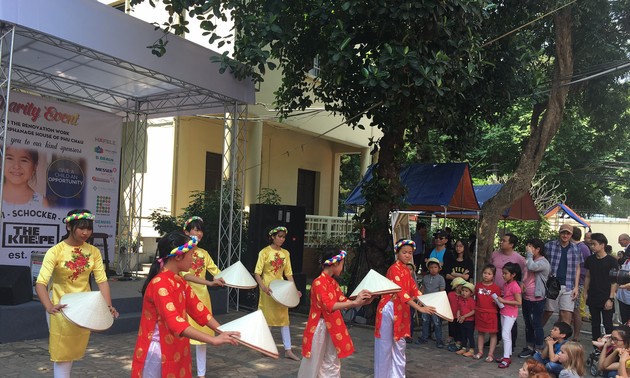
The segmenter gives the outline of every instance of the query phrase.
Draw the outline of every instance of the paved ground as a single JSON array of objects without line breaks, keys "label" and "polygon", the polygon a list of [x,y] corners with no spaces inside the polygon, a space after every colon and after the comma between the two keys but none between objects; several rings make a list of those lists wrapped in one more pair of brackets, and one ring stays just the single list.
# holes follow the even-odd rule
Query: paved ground
[{"label": "paved ground", "polygon": [[[508,369],[498,369],[496,363],[487,363],[459,356],[442,349],[436,349],[433,343],[422,345],[410,345],[407,349],[407,377],[516,377],[523,360],[515,356],[513,365]],[[218,348],[208,347],[208,377],[296,377],[300,363],[287,359],[273,360],[244,347],[225,346]],[[130,373],[131,358],[136,338],[135,332],[110,336],[93,333],[85,358],[74,363],[73,377],[127,377]],[[0,344],[1,377],[52,377],[52,364],[49,360],[47,349],[47,339]],[[373,329],[357,325],[349,329],[357,350],[354,355],[342,361],[342,377],[371,377],[373,370]],[[307,317],[291,314],[291,328],[293,343],[299,343]],[[517,354],[524,345],[523,337],[524,325],[519,318],[519,337],[516,347]],[[226,322],[243,315],[243,313],[232,312],[218,317],[220,322]],[[281,350],[279,329],[274,328],[272,332]],[[588,335],[582,335],[583,340],[589,339]],[[497,353],[503,351],[499,345]],[[585,323],[585,327],[590,327],[590,323]]]}]

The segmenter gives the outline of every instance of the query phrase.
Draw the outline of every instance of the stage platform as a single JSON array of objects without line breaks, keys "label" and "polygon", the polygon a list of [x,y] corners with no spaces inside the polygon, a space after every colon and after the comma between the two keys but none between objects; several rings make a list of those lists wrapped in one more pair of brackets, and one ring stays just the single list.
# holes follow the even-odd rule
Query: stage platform
[{"label": "stage platform", "polygon": [[[44,338],[48,338],[48,328],[45,316],[45,312],[39,301],[34,300],[26,303],[14,306],[0,305],[0,343],[4,343]],[[119,278],[113,277],[108,280],[110,286],[113,304],[120,313],[120,317],[116,319],[112,327],[103,333],[108,334],[116,334],[137,331],[139,325],[142,305],[141,289],[145,279],[141,277],[135,280],[123,281]],[[225,313],[227,308],[227,288],[210,288],[213,310],[216,315]],[[97,291],[97,287],[93,282],[92,289]]]}]

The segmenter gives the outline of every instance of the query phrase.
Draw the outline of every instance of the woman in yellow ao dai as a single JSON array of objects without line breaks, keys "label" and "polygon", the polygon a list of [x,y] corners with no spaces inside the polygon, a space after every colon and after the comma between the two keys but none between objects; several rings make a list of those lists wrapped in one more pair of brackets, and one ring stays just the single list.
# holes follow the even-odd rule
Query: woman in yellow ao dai
[{"label": "woman in yellow ao dai", "polygon": [[[300,360],[291,350],[292,347],[290,338],[288,308],[275,301],[271,296],[272,292],[268,285],[274,280],[285,278],[290,281],[294,281],[289,252],[281,248],[284,243],[288,231],[285,227],[279,226],[269,231],[270,245],[260,251],[254,273],[254,276],[259,285],[259,308],[263,313],[269,326],[280,326],[285,352],[285,357],[298,361]],[[301,296],[301,292],[297,293]]]},{"label": "woman in yellow ao dai", "polygon": [[[54,376],[69,377],[73,361],[83,358],[90,336],[90,330],[78,326],[66,319],[60,312],[64,306],[59,303],[62,296],[67,293],[86,292],[91,291],[89,281],[90,273],[94,273],[95,279],[99,289],[109,307],[112,316],[117,317],[118,313],[112,305],[110,291],[100,251],[95,247],[85,242],[92,236],[94,216],[88,210],[78,209],[69,212],[64,221],[67,231],[62,241],[51,248],[46,253],[36,283],[35,288],[41,303],[50,316],[49,333],[49,348],[50,358],[54,363]],[[51,293],[48,292],[48,285],[52,278]]]}]

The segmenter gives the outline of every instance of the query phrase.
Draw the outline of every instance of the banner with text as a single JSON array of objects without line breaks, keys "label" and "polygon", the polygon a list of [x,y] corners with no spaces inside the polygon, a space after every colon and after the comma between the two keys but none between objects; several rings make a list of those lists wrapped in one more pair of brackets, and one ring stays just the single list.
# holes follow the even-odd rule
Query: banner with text
[{"label": "banner with text", "polygon": [[[117,116],[73,104],[58,102],[49,99],[12,92],[10,98],[6,139],[5,163],[3,175],[2,218],[0,225],[1,242],[0,247],[0,265],[30,265],[31,252],[44,252],[57,243],[66,232],[65,226],[62,222],[68,211],[75,208],[86,208],[95,214],[94,233],[106,233],[109,246],[115,245],[116,221],[119,186],[120,151],[122,126],[122,119]],[[0,97],[0,109],[4,109],[5,105]],[[113,261],[113,249],[108,254]]]}]

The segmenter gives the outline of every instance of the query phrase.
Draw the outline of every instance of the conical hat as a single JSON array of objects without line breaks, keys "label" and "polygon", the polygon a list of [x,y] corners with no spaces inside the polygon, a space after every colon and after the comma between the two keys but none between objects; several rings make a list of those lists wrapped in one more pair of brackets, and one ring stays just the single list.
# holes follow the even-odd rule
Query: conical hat
[{"label": "conical hat", "polygon": [[269,285],[269,287],[272,291],[271,296],[275,301],[287,307],[291,308],[295,307],[299,304],[300,300],[297,289],[293,281],[284,280],[280,279],[277,279],[272,281]]},{"label": "conical hat", "polygon": [[236,338],[238,342],[243,345],[260,352],[270,357],[277,359],[279,356],[277,347],[274,341],[270,330],[261,309],[220,326],[218,330],[222,332],[229,331],[236,331],[240,332],[240,338]]},{"label": "conical hat", "polygon": [[251,289],[256,287],[257,283],[252,276],[241,262],[237,260],[237,262],[233,264],[215,276],[215,279],[223,278],[226,286],[241,289]]},{"label": "conical hat", "polygon": [[452,322],[454,319],[450,304],[447,295],[445,291],[440,291],[435,293],[427,294],[422,295],[418,298],[423,305],[427,306],[431,306],[436,308],[436,314],[447,321]]},{"label": "conical hat", "polygon": [[380,295],[398,292],[401,290],[401,287],[372,269],[368,273],[359,284],[350,296],[351,299],[357,297],[361,290],[366,290],[375,295]]},{"label": "conical hat", "polygon": [[102,331],[111,327],[114,319],[102,294],[98,291],[93,291],[89,292],[71,293],[62,296],[59,303],[67,305],[60,310],[66,318],[78,326],[95,331]]}]

